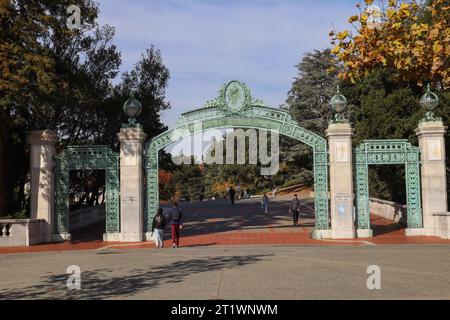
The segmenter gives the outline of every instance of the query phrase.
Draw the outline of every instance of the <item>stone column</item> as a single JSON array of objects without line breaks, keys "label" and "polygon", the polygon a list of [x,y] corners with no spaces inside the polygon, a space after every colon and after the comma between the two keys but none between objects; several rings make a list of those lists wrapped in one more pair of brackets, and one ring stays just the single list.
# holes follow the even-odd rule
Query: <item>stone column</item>
[{"label": "stone column", "polygon": [[126,242],[143,241],[144,219],[144,193],[143,150],[144,146],[144,142],[147,136],[144,132],[142,128],[122,128],[117,135],[120,142],[120,198],[121,202],[120,207],[120,223],[121,240]]},{"label": "stone column", "polygon": [[53,165],[54,166],[53,156],[55,155],[55,145],[57,141],[57,136],[53,131],[47,130],[37,130],[31,132],[27,137],[27,142],[30,146],[30,173],[31,177],[30,186],[30,219],[43,219],[47,222],[41,226],[45,229],[41,231],[44,242],[51,242],[54,223],[54,195],[55,189]]},{"label": "stone column", "polygon": [[[438,213],[447,212],[447,195],[446,172],[445,138],[444,138],[447,128],[442,121],[426,121],[419,123],[418,127],[415,131],[418,137],[421,154],[421,175],[422,197],[423,219],[423,235],[434,235],[434,230],[433,213]],[[418,230],[410,230],[406,229],[406,235],[414,235],[418,234]]]},{"label": "stone column", "polygon": [[326,131],[328,139],[329,145],[330,177],[331,219],[331,237],[334,239],[355,238],[355,230],[353,214],[353,173],[352,142],[353,130],[349,123],[331,123]]}]

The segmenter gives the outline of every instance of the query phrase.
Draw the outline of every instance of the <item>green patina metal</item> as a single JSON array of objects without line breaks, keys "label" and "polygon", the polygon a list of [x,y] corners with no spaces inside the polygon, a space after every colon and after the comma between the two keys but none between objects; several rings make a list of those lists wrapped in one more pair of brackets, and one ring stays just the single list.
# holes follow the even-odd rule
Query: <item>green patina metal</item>
[{"label": "green patina metal", "polygon": [[106,170],[106,232],[109,233],[119,232],[119,213],[120,209],[119,196],[119,158],[118,153],[114,152],[106,146],[96,145],[98,146],[69,146],[62,152],[55,156],[56,186],[56,194],[55,199],[56,215],[55,232],[61,234],[69,232],[69,170]]},{"label": "green patina metal", "polygon": [[174,129],[165,132],[157,136],[147,143],[145,161],[147,182],[146,191],[146,229],[150,230],[150,224],[159,204],[158,167],[158,151],[170,144],[197,133],[197,123],[201,122],[201,132],[210,129],[239,128],[249,128],[266,130],[279,133],[300,141],[312,147],[314,154],[314,183],[315,197],[316,229],[329,229],[328,200],[328,164],[327,143],[325,139],[316,134],[302,128],[287,112],[266,106],[261,100],[253,99],[247,86],[239,81],[232,81],[221,87],[217,98],[207,102],[203,108],[184,113],[178,121]]},{"label": "green patina metal", "polygon": [[405,164],[405,174],[407,197],[407,220],[408,228],[422,228],[422,222],[421,196],[420,175],[420,153],[419,148],[411,145],[407,140],[399,139],[392,140],[366,140],[354,150],[355,164],[356,207],[357,213],[357,223],[358,229],[370,229],[370,223],[369,197],[368,174],[368,165],[375,165],[400,164]]}]

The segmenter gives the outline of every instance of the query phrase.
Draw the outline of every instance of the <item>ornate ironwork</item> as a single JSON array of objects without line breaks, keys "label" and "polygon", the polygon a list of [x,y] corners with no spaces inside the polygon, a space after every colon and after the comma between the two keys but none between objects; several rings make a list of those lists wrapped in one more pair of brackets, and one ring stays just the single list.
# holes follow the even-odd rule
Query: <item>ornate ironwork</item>
[{"label": "ornate ironwork", "polygon": [[120,210],[119,193],[119,155],[106,146],[97,145],[95,146],[69,146],[62,152],[55,156],[56,195],[55,200],[56,216],[55,233],[69,233],[69,170],[106,170],[105,188],[106,198],[106,232],[109,233],[119,232],[120,227],[119,214]]},{"label": "ornate ironwork", "polygon": [[422,222],[421,196],[420,175],[420,151],[418,147],[412,146],[407,140],[399,139],[394,140],[366,140],[356,148],[354,152],[355,161],[355,175],[357,222],[358,229],[370,229],[370,223],[369,195],[368,176],[368,165],[402,164],[405,165],[405,174],[407,197],[407,220],[408,228],[422,228]]},{"label": "ornate ironwork", "polygon": [[262,101],[251,97],[250,92],[244,84],[239,83],[245,96],[244,101],[237,114],[232,110],[227,109],[226,91],[228,84],[224,85],[220,90],[217,98],[206,103],[204,107],[182,114],[174,129],[165,132],[155,137],[146,144],[146,175],[147,179],[146,194],[146,229],[150,230],[150,223],[158,208],[159,202],[158,167],[158,152],[168,145],[179,140],[184,137],[195,134],[197,129],[196,122],[201,121],[201,130],[229,128],[250,128],[274,131],[302,142],[312,147],[314,155],[314,181],[315,199],[316,229],[329,229],[328,198],[328,162],[327,143],[324,138],[303,128],[285,111],[266,106]]}]

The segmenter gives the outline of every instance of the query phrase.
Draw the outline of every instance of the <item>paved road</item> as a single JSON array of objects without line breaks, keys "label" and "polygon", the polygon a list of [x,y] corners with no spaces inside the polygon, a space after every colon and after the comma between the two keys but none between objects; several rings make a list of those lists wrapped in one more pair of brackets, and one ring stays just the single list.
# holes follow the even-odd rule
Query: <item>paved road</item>
[{"label": "paved road", "polygon": [[[338,246],[268,246],[192,247],[160,250],[150,249],[103,249],[99,250],[0,255],[0,299],[181,299],[408,299],[425,298],[450,299],[450,251],[448,245],[391,245],[385,246],[342,247]],[[70,265],[78,265],[81,269],[81,291],[69,291],[66,287],[66,268]],[[381,290],[368,290],[366,286],[367,277],[366,270],[369,265],[378,265],[381,269]]]}]

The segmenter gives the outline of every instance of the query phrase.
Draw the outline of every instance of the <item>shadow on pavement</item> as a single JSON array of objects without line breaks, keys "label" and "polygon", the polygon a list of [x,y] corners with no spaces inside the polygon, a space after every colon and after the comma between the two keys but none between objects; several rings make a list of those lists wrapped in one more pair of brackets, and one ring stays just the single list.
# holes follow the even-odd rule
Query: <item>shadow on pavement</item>
[{"label": "shadow on pavement", "polygon": [[[288,211],[289,205],[289,200],[285,199],[271,199],[269,209],[270,215],[265,215],[260,203],[260,199],[255,198],[253,199],[237,200],[234,207],[226,200],[220,200],[185,203],[181,203],[181,207],[183,212],[183,228],[181,232],[181,236],[193,236],[236,231],[256,231],[265,232],[271,229],[283,230],[296,232],[300,229],[292,227],[292,218]],[[303,201],[302,204],[299,222],[302,227],[314,227],[314,212],[309,201]],[[165,239],[170,239],[171,237],[169,228],[166,228]]]},{"label": "shadow on pavement", "polygon": [[121,269],[108,268],[98,269],[91,271],[84,271],[81,275],[81,290],[68,290],[66,283],[70,274],[64,274],[45,276],[40,279],[39,284],[18,289],[8,290],[3,290],[0,294],[0,299],[79,299],[103,299],[128,296],[163,285],[183,282],[187,278],[195,274],[206,272],[223,270],[233,268],[238,268],[245,265],[257,263],[268,257],[272,256],[272,254],[267,254],[263,255],[232,256],[216,257],[209,257],[202,259],[193,259],[173,262],[168,264],[157,266],[127,270],[125,274],[119,274]]}]

